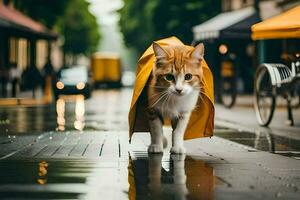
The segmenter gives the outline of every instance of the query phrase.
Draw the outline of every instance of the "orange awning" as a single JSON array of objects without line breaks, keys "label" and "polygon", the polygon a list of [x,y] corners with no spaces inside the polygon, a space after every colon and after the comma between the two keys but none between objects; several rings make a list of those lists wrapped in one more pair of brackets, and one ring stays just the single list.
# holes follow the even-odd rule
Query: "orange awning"
[{"label": "orange awning", "polygon": [[276,16],[273,17],[256,24],[255,24],[251,27],[252,33],[252,40],[273,39],[298,38],[300,38],[300,6],[296,7]]}]

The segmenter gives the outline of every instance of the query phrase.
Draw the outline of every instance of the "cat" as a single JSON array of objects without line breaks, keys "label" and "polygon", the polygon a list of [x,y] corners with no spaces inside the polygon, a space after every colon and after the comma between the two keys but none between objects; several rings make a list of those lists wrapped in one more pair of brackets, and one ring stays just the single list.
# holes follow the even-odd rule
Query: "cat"
[{"label": "cat", "polygon": [[183,45],[177,46],[169,46],[163,47],[154,42],[152,46],[156,60],[153,67],[152,74],[150,78],[147,93],[149,106],[147,110],[151,137],[151,143],[148,149],[148,153],[159,153],[163,152],[163,146],[164,140],[162,127],[164,119],[167,118],[171,120],[172,130],[172,146],[170,150],[172,154],[185,154],[186,150],[183,144],[184,133],[188,123],[192,111],[195,107],[200,96],[201,82],[203,75],[202,64],[201,66],[204,54],[204,47],[203,43],[198,44],[194,49]]},{"label": "cat", "polygon": [[[175,199],[185,199],[189,192],[186,184],[187,178],[185,171],[185,154],[179,155],[170,155],[170,167],[168,172],[162,166],[162,160],[163,154],[150,154],[148,161],[148,183],[147,188],[149,191],[150,199],[164,199],[161,197],[167,196],[172,197]],[[168,178],[167,182],[165,177],[169,177]]]}]

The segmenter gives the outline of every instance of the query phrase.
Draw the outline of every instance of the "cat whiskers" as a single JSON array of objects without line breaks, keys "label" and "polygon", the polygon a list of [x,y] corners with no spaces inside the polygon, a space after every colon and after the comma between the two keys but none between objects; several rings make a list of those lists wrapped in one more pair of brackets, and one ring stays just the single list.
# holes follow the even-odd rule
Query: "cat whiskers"
[{"label": "cat whiskers", "polygon": [[200,91],[205,87],[201,86],[199,87],[193,87],[196,89],[200,90]]},{"label": "cat whiskers", "polygon": [[171,95],[169,94],[171,93],[167,92],[167,96],[164,100],[162,104],[162,110],[163,116],[165,114],[166,116],[167,112],[165,108],[168,107],[164,105],[167,104],[168,104],[169,99]]},{"label": "cat whiskers", "polygon": [[162,100],[163,100],[166,95],[168,95],[168,91],[163,91],[165,92],[162,92],[161,96],[159,96],[157,100],[152,104],[148,107],[153,107]]},{"label": "cat whiskers", "polygon": [[159,99],[159,96],[166,92],[167,91],[161,91],[163,92],[159,92],[155,94],[155,93],[152,95],[147,97],[149,98],[146,99],[150,100],[154,100],[153,99],[158,97]]},{"label": "cat whiskers", "polygon": [[203,101],[202,93],[202,89],[205,88],[203,86],[199,86],[197,87],[193,87],[198,90],[199,90],[199,94],[198,95],[201,101]]},{"label": "cat whiskers", "polygon": [[160,96],[164,94],[166,91],[161,91],[163,92],[154,93],[153,95],[149,96],[145,99],[145,101],[149,101],[147,102],[154,100],[156,97],[157,99],[161,97]]},{"label": "cat whiskers", "polygon": [[200,91],[198,96],[201,101],[203,101],[202,93]]},{"label": "cat whiskers", "polygon": [[159,88],[166,89],[170,87],[162,86],[153,86],[149,85],[148,87],[155,88]]}]

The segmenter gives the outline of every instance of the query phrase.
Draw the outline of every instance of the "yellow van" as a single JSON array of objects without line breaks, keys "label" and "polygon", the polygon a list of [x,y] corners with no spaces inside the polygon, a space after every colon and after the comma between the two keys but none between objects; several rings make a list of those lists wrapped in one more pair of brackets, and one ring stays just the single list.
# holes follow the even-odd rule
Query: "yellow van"
[{"label": "yellow van", "polygon": [[98,53],[93,54],[91,58],[91,70],[94,83],[95,86],[114,87],[120,87],[121,85],[121,66],[120,57],[118,54],[97,52]]}]

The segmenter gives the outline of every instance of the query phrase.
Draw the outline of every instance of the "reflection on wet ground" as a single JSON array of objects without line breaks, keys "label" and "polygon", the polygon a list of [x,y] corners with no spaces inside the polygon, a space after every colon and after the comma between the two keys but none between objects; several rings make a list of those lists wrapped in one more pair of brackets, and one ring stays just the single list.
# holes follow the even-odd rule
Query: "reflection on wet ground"
[{"label": "reflection on wet ground", "polygon": [[252,147],[258,150],[265,151],[286,156],[292,157],[298,159],[300,159],[300,140],[275,135],[267,131],[259,130],[258,130],[254,133],[247,132],[243,131],[237,131],[230,129],[224,129],[219,128],[215,133],[215,135],[235,142]]},{"label": "reflection on wet ground", "polygon": [[55,122],[56,114],[54,109],[50,106],[28,107],[17,106],[19,107],[16,107],[1,108],[0,115],[1,122],[0,125],[1,135],[8,135],[31,134],[35,134],[33,133],[39,134],[44,131],[55,130],[56,126]]},{"label": "reflection on wet ground", "polygon": [[115,162],[100,162],[96,160],[43,160],[37,161],[22,160],[16,161],[12,160],[6,161],[2,161],[0,167],[0,198],[11,199],[23,198],[38,199],[94,199],[114,197],[114,199],[213,199],[215,184],[224,184],[213,175],[213,168],[201,161],[190,157],[180,156],[163,157],[163,155],[153,155],[148,157],[136,157],[127,161]]},{"label": "reflection on wet ground", "polygon": [[51,105],[45,106],[27,107],[29,106],[6,107],[2,107],[0,111],[0,135],[15,137],[18,135],[22,135],[27,134],[27,135],[38,134],[49,131],[65,131],[76,130],[80,131],[87,130],[97,130],[102,131],[127,129],[127,116],[130,100],[131,90],[127,89],[123,90],[95,91],[91,99],[84,100],[83,95],[63,96]]},{"label": "reflection on wet ground", "polygon": [[171,155],[169,160],[163,159],[163,155],[159,154],[155,155],[149,155],[149,157],[141,157],[135,160],[132,160],[129,165],[129,184],[130,182],[129,194],[135,198],[131,199],[213,199],[214,193],[214,186],[218,180],[213,174],[213,168],[206,164],[201,160],[193,159],[184,155]]},{"label": "reflection on wet ground", "polygon": [[[102,197],[101,194],[105,195],[104,185],[118,187],[120,183],[120,181],[113,179],[115,177],[110,177],[110,179],[106,176],[109,171],[113,172],[118,170],[113,164],[106,163],[100,163],[94,160],[51,160],[47,161],[43,160],[39,161],[20,160],[18,161],[9,161],[1,162],[0,169],[0,199],[16,199],[20,198],[37,199],[98,199]],[[125,189],[128,188],[125,181]]]},{"label": "reflection on wet ground", "polygon": [[[85,125],[85,107],[84,96],[80,95],[78,95],[75,99],[75,112],[74,128],[77,130],[81,131],[84,129]],[[65,115],[69,113],[66,113],[66,100],[62,98],[61,98],[56,101],[57,125],[57,130],[60,131],[65,131],[66,122]]]}]

